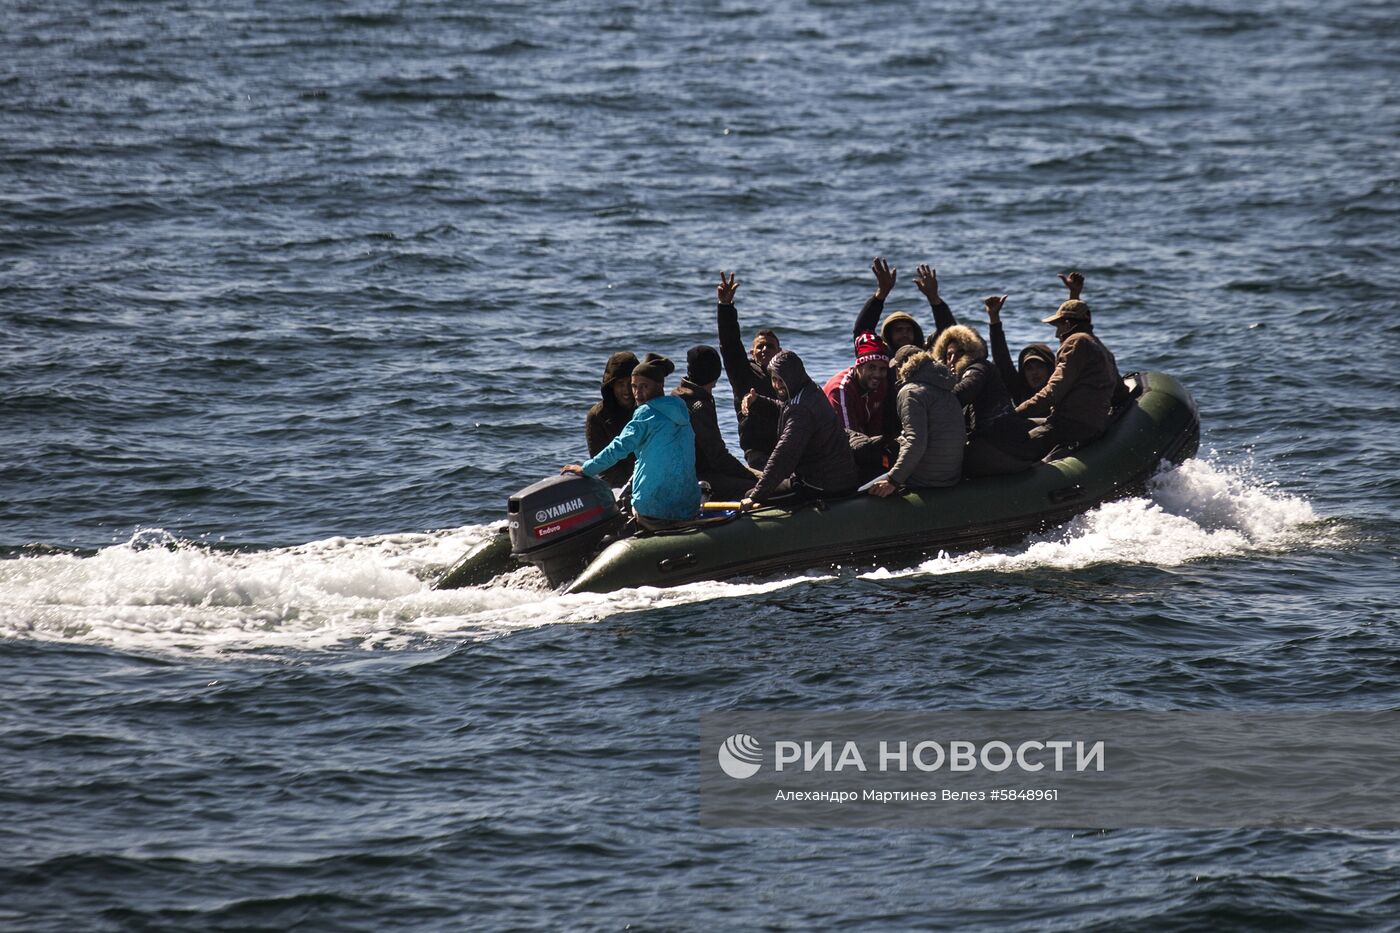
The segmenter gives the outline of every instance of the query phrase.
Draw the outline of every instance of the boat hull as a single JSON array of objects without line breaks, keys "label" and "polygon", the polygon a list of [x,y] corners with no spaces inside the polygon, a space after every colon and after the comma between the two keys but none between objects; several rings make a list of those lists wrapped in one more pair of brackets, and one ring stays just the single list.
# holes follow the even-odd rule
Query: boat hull
[{"label": "boat hull", "polygon": [[1136,398],[1101,438],[1068,456],[1015,475],[968,480],[946,489],[917,490],[892,498],[860,496],[787,512],[769,509],[739,516],[727,522],[682,531],[634,537],[615,542],[595,557],[569,588],[569,592],[601,592],[644,586],[673,586],[691,582],[958,551],[1009,541],[1060,523],[1103,502],[1140,491],[1163,462],[1179,463],[1195,454],[1199,440],[1199,418],[1193,398],[1177,380],[1163,373],[1145,373],[1134,376]]}]

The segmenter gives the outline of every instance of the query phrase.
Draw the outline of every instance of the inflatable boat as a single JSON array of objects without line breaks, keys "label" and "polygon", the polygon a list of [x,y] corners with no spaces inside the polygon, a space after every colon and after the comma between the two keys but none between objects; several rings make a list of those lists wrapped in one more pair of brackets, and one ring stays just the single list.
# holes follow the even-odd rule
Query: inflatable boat
[{"label": "inflatable boat", "polygon": [[788,510],[769,506],[744,513],[735,509],[710,509],[692,525],[657,533],[639,532],[623,520],[609,488],[599,480],[569,475],[545,479],[508,498],[507,529],[470,551],[441,577],[436,586],[443,589],[482,584],[523,562],[538,566],[552,584],[576,592],[598,592],[818,568],[906,560],[1009,542],[1058,524],[1101,503],[1138,492],[1164,463],[1180,463],[1195,454],[1199,440],[1199,416],[1191,394],[1170,375],[1151,372],[1124,376],[1130,397],[1115,410],[1105,435],[1017,475],[966,480],[950,488],[911,491],[884,499],[866,495],[811,503]]}]

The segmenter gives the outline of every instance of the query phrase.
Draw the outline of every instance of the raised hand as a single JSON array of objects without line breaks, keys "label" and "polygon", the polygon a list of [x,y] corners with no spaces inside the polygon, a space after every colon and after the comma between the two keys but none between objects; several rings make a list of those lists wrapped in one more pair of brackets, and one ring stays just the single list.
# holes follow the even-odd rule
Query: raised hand
[{"label": "raised hand", "polygon": [[732,305],[734,300],[736,290],[739,284],[737,280],[737,273],[730,273],[727,280],[723,271],[721,273],[721,281],[716,287],[718,303],[724,305]]},{"label": "raised hand", "polygon": [[926,264],[922,264],[917,267],[913,281],[920,292],[924,294],[931,304],[941,300],[939,295],[936,271]]},{"label": "raised hand", "polygon": [[990,323],[995,324],[999,324],[999,315],[1009,295],[993,295],[984,299],[984,309],[988,316]]},{"label": "raised hand", "polygon": [[1059,278],[1069,291],[1071,300],[1075,300],[1079,299],[1084,283],[1084,276],[1075,270],[1067,274],[1060,274]]},{"label": "raised hand", "polygon": [[877,281],[876,296],[883,300],[891,293],[896,283],[897,269],[890,267],[886,261],[877,256],[873,259],[871,267]]}]

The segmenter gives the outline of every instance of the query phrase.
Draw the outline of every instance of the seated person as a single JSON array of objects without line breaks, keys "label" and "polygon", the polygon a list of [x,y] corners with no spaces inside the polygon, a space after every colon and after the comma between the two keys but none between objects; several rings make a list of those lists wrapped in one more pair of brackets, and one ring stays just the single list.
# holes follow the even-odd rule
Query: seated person
[{"label": "seated person", "polygon": [[731,389],[736,413],[739,419],[739,442],[749,466],[760,470],[766,463],[777,438],[777,406],[758,406],[746,416],[741,410],[742,400],[752,391],[776,401],[767,370],[768,364],[780,349],[778,337],[771,329],[756,331],[750,350],[745,351],[733,299],[738,286],[736,275],[721,273],[721,281],[717,288],[717,322],[720,354]]},{"label": "seated person", "polygon": [[[884,422],[879,433],[882,443],[874,444],[875,432],[852,429],[850,440],[861,480],[866,480],[882,472],[896,454],[899,429],[895,400],[897,389],[894,379],[886,377],[885,382]],[[856,319],[853,333],[857,342],[875,326],[887,298],[897,281],[897,271],[879,256],[874,258],[871,267],[877,282],[875,293],[862,308]],[[905,346],[926,347],[924,331],[914,317],[903,311],[894,311],[880,324],[880,335],[890,354]],[[939,295],[936,274],[926,263],[917,268],[914,283],[925,296],[933,313],[934,337],[957,322],[951,310]]]},{"label": "seated person", "polygon": [[[968,441],[963,463],[963,475],[969,477],[1010,474],[1027,470],[1040,460],[1039,447],[1027,437],[1035,425],[1023,416],[1017,415],[999,372],[987,359],[987,344],[976,331],[964,325],[952,325],[940,334],[932,351],[934,358],[944,363],[952,372],[956,381],[953,391],[964,411]],[[989,310],[994,305],[999,309],[1006,296],[993,296],[985,300]]]},{"label": "seated person", "polygon": [[856,337],[855,365],[837,373],[829,379],[822,390],[848,434],[848,441],[856,459],[859,478],[864,480],[883,471],[885,450],[893,450],[898,427],[894,412],[894,400],[889,381],[889,353],[883,341],[871,332]]},{"label": "seated person", "polygon": [[729,452],[720,431],[712,391],[721,373],[722,365],[720,354],[712,347],[701,345],[690,349],[687,355],[687,374],[671,394],[687,405],[695,437],[696,471],[699,481],[709,484],[713,498],[726,500],[740,499],[753,485],[757,474]]},{"label": "seated person", "polygon": [[[590,457],[595,456],[619,435],[631,418],[635,408],[629,377],[639,362],[634,354],[627,351],[619,351],[609,358],[603,376],[600,402],[596,402],[587,412],[585,425],[586,439]],[[625,486],[631,478],[636,459],[630,455],[600,475],[614,488]]]},{"label": "seated person", "polygon": [[[1043,388],[1017,407],[1017,412],[1028,417],[1044,416],[1043,422],[1029,433],[1045,456],[1060,444],[1086,442],[1102,434],[1107,425],[1109,412],[1120,383],[1119,373],[1113,355],[1094,334],[1089,305],[1073,296],[1060,305],[1055,313],[1043,321],[1055,326],[1060,343],[1054,372]],[[1083,277],[1074,273],[1062,280],[1082,284]],[[1071,285],[1071,295],[1078,295],[1078,290]]]},{"label": "seated person", "polygon": [[[769,373],[774,390],[783,400],[778,413],[778,441],[758,481],[743,499],[744,508],[752,507],[753,503],[787,499],[802,501],[814,498],[843,496],[854,492],[858,484],[855,465],[845,432],[829,403],[807,374],[800,358],[793,351],[781,351],[769,363]],[[743,403],[746,409],[776,403],[752,390]]]},{"label": "seated person", "polygon": [[926,488],[954,486],[961,477],[965,438],[963,410],[952,390],[954,385],[952,373],[929,353],[915,346],[906,346],[895,353],[894,362],[899,389],[897,403],[901,425],[898,455],[886,478],[877,481],[869,490],[870,494],[883,497],[896,493],[901,487]]},{"label": "seated person", "polygon": [[886,383],[889,376],[890,354],[883,340],[872,333],[857,336],[855,351],[855,364],[833,375],[823,387],[823,393],[838,416],[843,428],[861,434],[879,436],[884,433],[886,392]]},{"label": "seated person", "polygon": [[570,464],[562,467],[561,472],[597,477],[630,454],[637,458],[632,480],[632,507],[637,523],[647,530],[656,530],[695,518],[702,502],[695,472],[695,440],[688,409],[680,399],[664,395],[664,379],[674,371],[674,365],[664,357],[649,355],[631,374],[631,387],[637,406],[633,415],[618,436],[599,453],[582,465]]},{"label": "seated person", "polygon": [[[1023,348],[1018,357],[1017,364],[1013,366],[1000,316],[1001,307],[1007,296],[1000,296],[1002,300],[993,307],[989,298],[985,306],[989,320],[989,337],[992,357],[1013,402],[1017,404],[1025,401],[1041,389],[1048,380],[1055,367],[1055,355],[1049,346],[1043,343],[1032,343]],[[1062,281],[1071,286],[1071,297],[1078,298],[1078,292],[1067,276],[1061,276]],[[1074,273],[1081,285],[1084,278]]]}]

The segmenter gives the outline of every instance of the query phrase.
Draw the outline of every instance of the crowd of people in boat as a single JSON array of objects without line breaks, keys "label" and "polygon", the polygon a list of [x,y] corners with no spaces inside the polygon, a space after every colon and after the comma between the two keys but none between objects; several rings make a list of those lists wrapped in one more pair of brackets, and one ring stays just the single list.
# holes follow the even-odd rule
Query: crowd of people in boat
[{"label": "crowd of people in boat", "polygon": [[[746,350],[736,313],[737,276],[723,273],[716,288],[719,350],[704,344],[687,351],[685,376],[668,396],[664,384],[676,365],[659,354],[613,353],[604,370],[600,399],[586,414],[586,435],[591,460],[563,467],[562,472],[601,477],[615,487],[630,486],[631,509],[639,525],[654,531],[692,520],[700,509],[703,482],[714,499],[739,500],[742,508],[848,496],[860,490],[885,498],[906,489],[950,487],[964,478],[1014,474],[1029,469],[1056,450],[1088,442],[1103,433],[1123,389],[1114,356],[1094,333],[1090,308],[1081,298],[1085,278],[1077,271],[1058,276],[1070,295],[1044,323],[1055,326],[1058,351],[1041,342],[1026,345],[1013,365],[1000,317],[1007,295],[985,298],[989,339],[959,321],[939,295],[935,270],[920,264],[912,281],[930,305],[934,329],[927,335],[915,317],[901,310],[880,318],[897,281],[897,270],[878,257],[871,263],[877,286],[854,320],[854,362],[818,387],[795,351],[783,348],[775,330],[759,329]],[[713,392],[722,374],[728,379],[738,420],[742,461],[728,450],[720,430]]]}]

